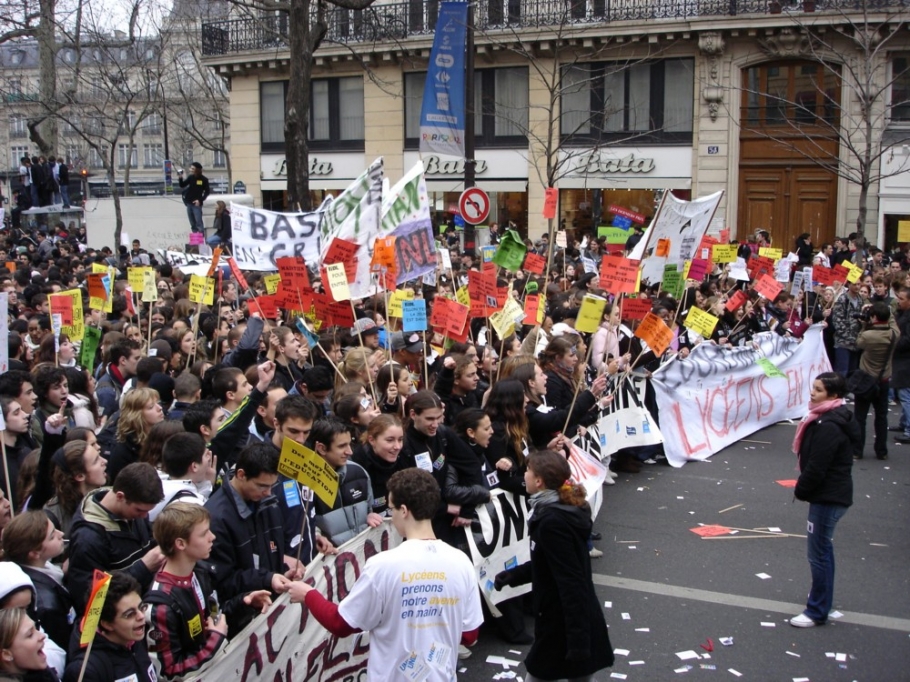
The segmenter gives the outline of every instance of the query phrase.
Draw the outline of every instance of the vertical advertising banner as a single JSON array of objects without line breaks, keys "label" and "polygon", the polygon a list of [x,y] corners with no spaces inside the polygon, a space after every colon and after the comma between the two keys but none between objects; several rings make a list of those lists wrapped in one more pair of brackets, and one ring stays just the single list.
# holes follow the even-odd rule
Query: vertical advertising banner
[{"label": "vertical advertising banner", "polygon": [[465,57],[467,10],[467,2],[441,2],[423,97],[420,121],[420,152],[445,154],[463,158],[465,154],[464,140],[465,130]]}]

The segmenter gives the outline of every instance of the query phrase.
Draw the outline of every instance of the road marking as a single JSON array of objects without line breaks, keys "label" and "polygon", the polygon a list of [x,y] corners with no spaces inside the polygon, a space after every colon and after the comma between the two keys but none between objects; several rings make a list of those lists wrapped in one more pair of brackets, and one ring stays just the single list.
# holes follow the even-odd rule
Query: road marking
[{"label": "road marking", "polygon": [[[729,606],[781,613],[791,616],[801,612],[805,605],[697,589],[685,587],[599,574],[595,574],[591,577],[596,585],[636,591],[677,598],[683,598]],[[901,631],[910,633],[910,619],[906,619],[870,614],[843,611],[843,616],[837,622]]]}]

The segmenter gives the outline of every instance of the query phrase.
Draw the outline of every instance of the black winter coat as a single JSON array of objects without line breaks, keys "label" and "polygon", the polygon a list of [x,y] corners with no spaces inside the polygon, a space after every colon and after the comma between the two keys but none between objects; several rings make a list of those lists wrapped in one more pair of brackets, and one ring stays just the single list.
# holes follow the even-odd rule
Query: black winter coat
[{"label": "black winter coat", "polygon": [[[136,642],[129,649],[111,642],[99,632],[95,637],[83,680],[93,682],[113,682],[132,678],[137,682],[158,682],[144,639]],[[78,637],[79,628],[75,628],[68,653],[67,662],[63,682],[76,682],[87,650],[79,646]]]},{"label": "black winter coat", "polygon": [[71,635],[77,616],[72,599],[67,589],[45,573],[33,567],[25,565],[19,565],[31,580],[35,588],[36,599],[31,608],[45,632],[57,645],[66,650],[69,645]]},{"label": "black winter coat", "polygon": [[798,455],[800,473],[795,490],[795,498],[811,503],[836,504],[848,507],[853,503],[853,485],[852,478],[853,452],[861,449],[859,425],[849,408],[842,406],[823,414],[806,428]]},{"label": "black winter coat", "polygon": [[895,346],[892,362],[892,370],[890,387],[895,390],[910,388],[910,310],[897,312],[896,321],[900,334]]},{"label": "black winter coat", "polygon": [[514,569],[517,573],[511,584],[531,582],[535,621],[534,642],[525,661],[527,671],[539,679],[550,680],[588,676],[613,664],[614,656],[602,610],[594,588],[587,542],[593,525],[589,510],[557,503],[532,511],[528,522],[532,560]]}]

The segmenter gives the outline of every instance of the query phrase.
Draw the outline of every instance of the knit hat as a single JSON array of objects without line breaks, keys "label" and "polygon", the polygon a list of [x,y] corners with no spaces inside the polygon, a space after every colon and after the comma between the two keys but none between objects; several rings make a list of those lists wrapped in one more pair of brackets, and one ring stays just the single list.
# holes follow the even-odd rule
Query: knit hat
[{"label": "knit hat", "polygon": [[172,359],[173,351],[170,343],[164,339],[159,339],[152,342],[150,346],[150,350],[154,349],[156,351],[154,356],[165,359],[168,363]]},{"label": "knit hat", "polygon": [[352,336],[375,334],[379,334],[379,330],[375,323],[370,318],[361,318],[356,320],[352,329]]}]

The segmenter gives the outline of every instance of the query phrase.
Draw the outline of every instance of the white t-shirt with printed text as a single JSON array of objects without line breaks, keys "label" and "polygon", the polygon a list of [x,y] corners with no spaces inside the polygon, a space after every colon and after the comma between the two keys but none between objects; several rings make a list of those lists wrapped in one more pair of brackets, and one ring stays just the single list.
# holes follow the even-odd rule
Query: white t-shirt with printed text
[{"label": "white t-shirt with printed text", "polygon": [[368,666],[368,681],[450,682],[456,678],[457,655],[462,633],[478,628],[483,622],[479,591],[473,566],[465,554],[439,540],[410,540],[391,550],[371,557],[349,594],[340,604],[339,613],[349,625],[371,633]]}]

